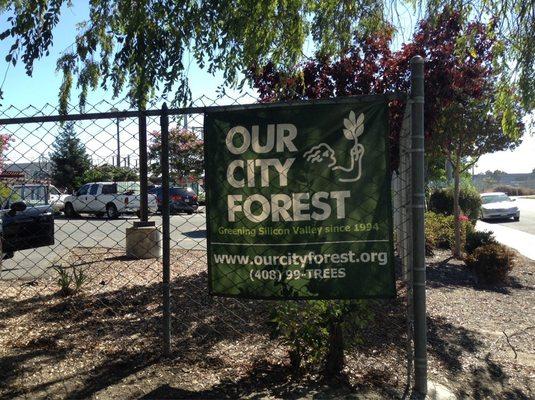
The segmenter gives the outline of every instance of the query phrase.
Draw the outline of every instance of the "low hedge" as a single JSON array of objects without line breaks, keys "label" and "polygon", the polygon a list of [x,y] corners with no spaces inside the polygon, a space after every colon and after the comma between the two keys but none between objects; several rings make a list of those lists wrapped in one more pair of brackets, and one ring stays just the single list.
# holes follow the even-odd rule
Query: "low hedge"
[{"label": "low hedge", "polygon": [[[461,187],[459,199],[459,204],[462,211],[474,224],[479,217],[481,205],[481,197],[477,190],[471,186],[465,185]],[[453,190],[452,186],[447,188],[436,189],[430,194],[428,209],[435,213],[447,215],[453,215],[454,211]]]},{"label": "low hedge", "polygon": [[494,236],[492,232],[470,230],[472,231],[467,232],[466,238],[465,251],[468,255],[473,254],[476,249],[484,245],[497,243]]},{"label": "low hedge", "polygon": [[513,268],[515,260],[514,254],[506,247],[498,243],[491,243],[476,248],[473,253],[466,258],[466,266],[471,269],[476,276],[479,282],[489,284],[493,284],[504,283],[508,275]]}]

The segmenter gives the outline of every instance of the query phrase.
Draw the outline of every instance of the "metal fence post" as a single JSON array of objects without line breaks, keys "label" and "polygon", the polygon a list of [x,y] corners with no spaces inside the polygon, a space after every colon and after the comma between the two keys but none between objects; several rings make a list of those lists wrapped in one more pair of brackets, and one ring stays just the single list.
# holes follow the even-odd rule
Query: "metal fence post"
[{"label": "metal fence post", "polygon": [[160,120],[161,128],[161,165],[162,187],[162,205],[163,255],[162,261],[163,273],[163,352],[164,356],[169,356],[171,351],[170,336],[171,325],[170,316],[170,234],[169,183],[169,125],[168,108],[165,102],[162,107]]},{"label": "metal fence post", "polygon": [[424,223],[425,194],[424,187],[424,59],[418,55],[411,59],[411,104],[412,168],[412,224],[413,256],[412,263],[413,269],[414,341],[415,391],[423,396],[427,393],[427,353],[426,290],[425,242]]},{"label": "metal fence post", "polygon": [[121,145],[120,140],[120,120],[118,117],[116,120],[116,132],[117,152],[117,167],[120,168],[121,166],[121,162],[120,149]]},{"label": "metal fence post", "polygon": [[147,154],[147,126],[146,115],[140,112],[138,119],[139,123],[139,159],[140,181],[140,193],[141,197],[140,210],[140,219],[143,223],[148,221],[148,177]]}]

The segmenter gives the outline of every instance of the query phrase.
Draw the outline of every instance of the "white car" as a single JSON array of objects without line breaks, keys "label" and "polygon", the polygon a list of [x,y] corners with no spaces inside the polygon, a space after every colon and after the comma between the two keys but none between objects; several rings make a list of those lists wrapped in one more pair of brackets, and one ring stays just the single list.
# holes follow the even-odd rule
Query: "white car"
[{"label": "white car", "polygon": [[[139,183],[133,182],[96,182],[84,184],[74,195],[65,198],[65,207],[64,212],[66,217],[71,218],[83,213],[88,214],[93,214],[100,218],[105,215],[110,219],[116,218],[122,214],[137,214],[139,217],[140,205]],[[157,205],[156,196],[148,194],[148,211],[154,213],[157,209]]]},{"label": "white car", "polygon": [[510,199],[505,193],[499,192],[494,192],[492,193],[482,193],[481,196],[482,204],[480,213],[480,217],[482,220],[489,219],[499,219],[514,218],[515,221],[519,221],[520,213],[519,209],[515,204],[516,199]]},{"label": "white car", "polygon": [[13,190],[24,202],[30,206],[35,204],[44,205],[42,204],[50,205],[52,211],[57,214],[63,211],[65,203],[64,201],[69,196],[60,192],[55,186],[46,184],[22,184],[18,185],[14,185]]}]

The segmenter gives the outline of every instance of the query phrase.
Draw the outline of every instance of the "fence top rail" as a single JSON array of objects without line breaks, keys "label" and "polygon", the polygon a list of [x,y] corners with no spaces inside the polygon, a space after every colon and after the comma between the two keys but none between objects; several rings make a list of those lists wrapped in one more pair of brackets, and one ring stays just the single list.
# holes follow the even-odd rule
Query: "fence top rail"
[{"label": "fence top rail", "polygon": [[[215,112],[256,109],[263,108],[289,107],[322,104],[341,104],[350,103],[356,101],[367,102],[376,101],[381,98],[386,101],[405,100],[408,98],[408,94],[399,92],[384,93],[386,94],[349,96],[327,99],[298,100],[268,103],[258,103],[212,106],[195,106],[176,108],[168,108],[167,115],[202,114],[208,112]],[[159,116],[163,113],[161,109],[150,109],[152,110],[122,111],[114,111],[94,113],[62,114],[48,116],[42,115],[38,115],[25,117],[7,118],[0,118],[0,125],[9,125],[34,123],[57,122],[123,118],[131,118],[153,116]]]}]

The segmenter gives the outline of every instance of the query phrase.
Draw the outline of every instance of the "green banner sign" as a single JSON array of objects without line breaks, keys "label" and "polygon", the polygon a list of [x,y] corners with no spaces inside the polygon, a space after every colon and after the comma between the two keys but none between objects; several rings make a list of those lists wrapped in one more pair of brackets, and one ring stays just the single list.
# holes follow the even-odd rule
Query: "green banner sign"
[{"label": "green banner sign", "polygon": [[382,99],[371,102],[282,106],[233,111],[210,112],[205,115],[205,131],[209,289],[211,294],[249,298],[278,299],[348,299],[395,296],[390,181],[387,144],[388,122],[387,104]]}]

